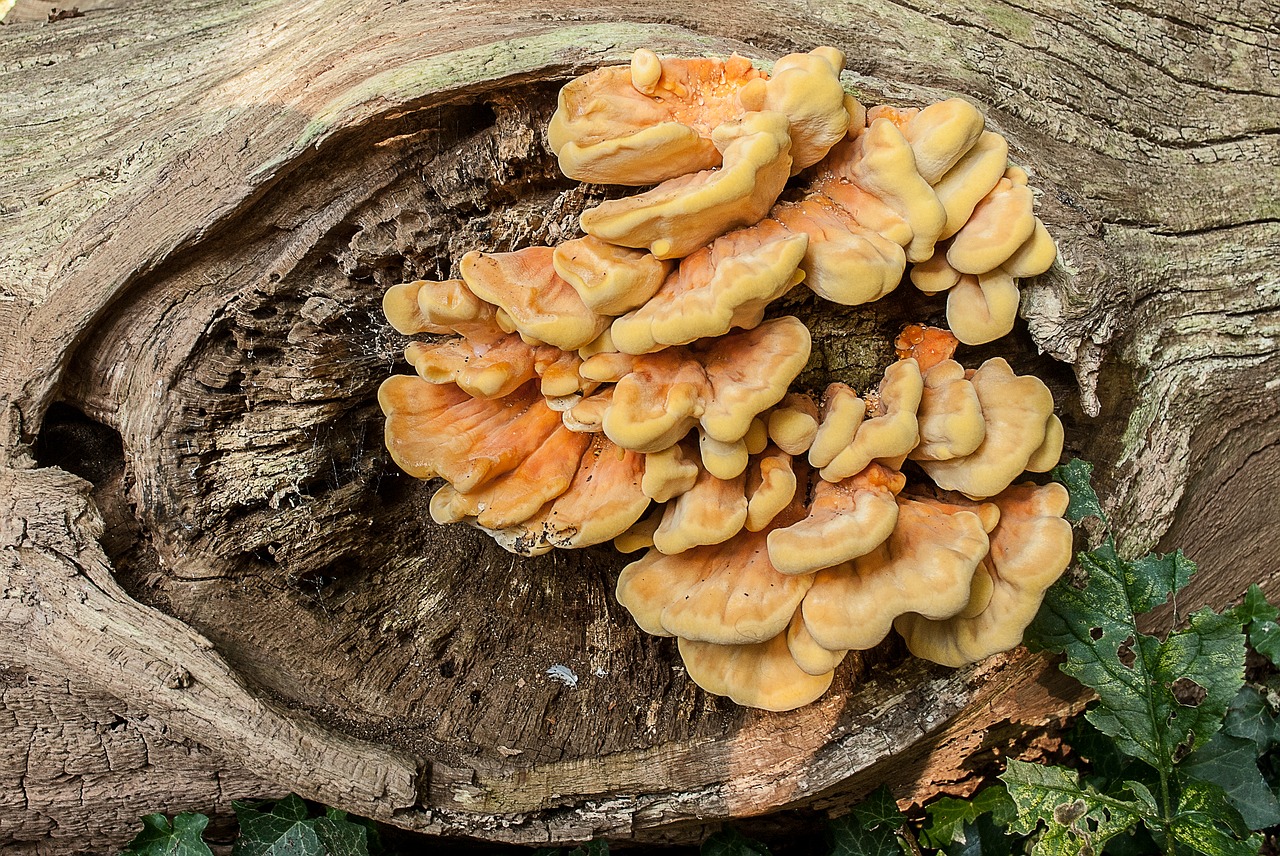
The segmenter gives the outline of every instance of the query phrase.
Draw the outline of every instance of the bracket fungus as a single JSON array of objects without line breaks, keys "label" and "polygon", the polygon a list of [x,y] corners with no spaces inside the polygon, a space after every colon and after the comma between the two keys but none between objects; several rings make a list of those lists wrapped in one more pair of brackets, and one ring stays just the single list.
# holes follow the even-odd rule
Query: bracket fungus
[{"label": "bracket fungus", "polygon": [[[639,50],[629,66],[598,69],[565,85],[548,131],[549,146],[570,178],[651,189],[598,205],[581,214],[582,238],[503,253],[469,252],[458,261],[459,279],[394,285],[383,298],[386,317],[400,334],[432,336],[405,349],[416,374],[390,377],[379,390],[391,458],[411,476],[442,480],[429,505],[436,523],[468,522],[522,556],[607,543],[641,556],[621,570],[616,596],[645,632],[676,638],[688,673],[700,686],[747,706],[787,711],[822,696],[848,652],[872,648],[896,627],[914,654],[957,666],[1017,645],[1048,586],[1069,562],[1071,536],[1060,486],[1012,485],[1025,472],[1046,472],[1060,458],[1064,433],[1047,386],[996,357],[969,371],[953,358],[957,345],[991,342],[1011,331],[1019,305],[1018,279],[1045,272],[1058,250],[1038,217],[1026,172],[1008,163],[1008,143],[963,99],[918,108],[864,107],[839,84],[845,57],[832,47],[783,57],[766,72],[745,59],[675,59]],[[835,378],[820,396],[792,387],[810,360],[811,334],[802,320],[770,308],[801,284],[822,299],[853,306],[883,299],[906,278],[927,295],[943,295],[950,330],[908,326],[880,382],[862,394]]]}]

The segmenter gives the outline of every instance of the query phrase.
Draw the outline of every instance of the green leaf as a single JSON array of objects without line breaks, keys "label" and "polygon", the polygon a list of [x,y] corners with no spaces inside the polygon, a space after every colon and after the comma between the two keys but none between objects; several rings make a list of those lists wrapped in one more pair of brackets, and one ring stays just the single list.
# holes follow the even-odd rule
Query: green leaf
[{"label": "green leaf", "polygon": [[878,827],[884,827],[895,830],[901,827],[906,821],[888,787],[883,785],[867,796],[863,801],[853,808],[852,813],[865,829],[874,829]]},{"label": "green leaf", "polygon": [[[1154,608],[1188,580],[1195,567],[1179,553],[1164,557],[1150,556],[1131,562],[1118,557],[1110,540],[1097,550],[1080,555],[1080,564],[1088,572],[1088,582],[1083,591],[1063,582],[1052,587],[1028,634],[1029,644],[1068,655],[1061,669],[1098,693],[1100,704],[1085,715],[1101,732],[1113,738],[1121,752],[1167,772],[1185,749],[1197,747],[1219,728],[1227,708],[1243,681],[1244,649],[1242,636],[1233,618],[1204,610],[1193,615],[1187,630],[1171,634],[1165,641],[1138,632],[1135,614]],[[1174,684],[1189,681],[1204,690],[1204,698],[1194,705],[1180,703],[1174,693]]]},{"label": "green leaf", "polygon": [[1256,748],[1256,756],[1260,756],[1267,752],[1276,742],[1277,732],[1277,722],[1264,695],[1253,687],[1245,685],[1237,694],[1227,712],[1222,731],[1233,736],[1247,739],[1253,742]]},{"label": "green leaf", "polygon": [[1249,624],[1248,635],[1250,643],[1258,653],[1264,656],[1274,665],[1280,665],[1280,624],[1270,620],[1258,620]]},{"label": "green leaf", "polygon": [[882,826],[867,829],[855,814],[849,814],[833,820],[830,826],[832,841],[830,856],[901,856],[903,850],[899,843],[895,830]]},{"label": "green leaf", "polygon": [[1231,610],[1232,614],[1242,626],[1246,626],[1255,621],[1268,621],[1275,622],[1280,616],[1280,610],[1267,601],[1261,589],[1257,584],[1253,584],[1247,591],[1242,603]]},{"label": "green leaf", "polygon": [[142,817],[143,829],[122,853],[140,856],[212,856],[212,851],[202,839],[202,833],[210,820],[204,814],[183,813],[175,816],[172,822],[163,814],[153,814]]},{"label": "green leaf", "polygon": [[700,856],[770,856],[770,851],[763,843],[750,838],[733,829],[725,829],[710,836],[702,845],[700,851]]},{"label": "green leaf", "polygon": [[1261,836],[1255,836],[1243,841],[1224,831],[1215,824],[1212,816],[1196,812],[1178,815],[1172,822],[1170,830],[1176,840],[1197,852],[1206,856],[1257,856],[1262,843]]},{"label": "green leaf", "polygon": [[1074,752],[1088,763],[1091,772],[1085,778],[1098,789],[1104,791],[1108,790],[1112,784],[1124,777],[1133,778],[1133,762],[1119,751],[1113,739],[1103,734],[1084,717],[1077,717],[1065,736],[1066,743]]},{"label": "green leaf", "polygon": [[[577,847],[570,853],[570,856],[606,856],[610,853],[608,842],[602,839],[593,839],[585,844]],[[768,854],[767,848],[762,853]],[[765,846],[761,844],[760,847]]]},{"label": "green leaf", "polygon": [[1056,467],[1051,471],[1052,478],[1067,487],[1070,499],[1065,517],[1073,523],[1077,523],[1088,517],[1095,517],[1106,523],[1106,518],[1096,494],[1091,485],[1092,464],[1078,459],[1073,459],[1065,464]]},{"label": "green leaf", "polygon": [[925,807],[929,820],[929,825],[921,831],[921,840],[927,847],[942,848],[954,843],[966,843],[970,837],[969,832],[980,816],[1013,806],[1004,788],[997,785],[984,789],[968,800],[945,797],[934,800]]},{"label": "green leaf", "polygon": [[329,809],[324,816],[309,819],[310,812],[305,802],[295,795],[290,795],[266,811],[267,804],[233,801],[241,832],[233,847],[233,856],[368,856],[370,836],[366,825],[349,820],[345,812]]},{"label": "green leaf", "polygon": [[1179,812],[1198,812],[1216,818],[1218,822],[1226,825],[1240,838],[1248,837],[1250,830],[1239,813],[1232,805],[1225,791],[1218,785],[1203,780],[1187,777],[1184,773],[1182,777],[1178,807]]},{"label": "green leaf", "polygon": [[1250,829],[1261,830],[1280,823],[1280,803],[1265,782],[1257,765],[1258,753],[1256,744],[1247,738],[1220,732],[1212,737],[1205,745],[1182,761],[1178,768],[1183,775],[1216,785],[1223,791],[1231,806],[1237,811]]},{"label": "green leaf", "polygon": [[1045,829],[1031,851],[1034,856],[1077,856],[1087,848],[1099,854],[1107,840],[1147,819],[1145,808],[1140,801],[1125,801],[1103,795],[1090,788],[1081,786],[1074,772],[1062,767],[1046,766],[1010,760],[1005,771],[1001,776],[1017,808],[1017,815],[1010,827],[1016,832],[1031,833],[1042,823]]}]

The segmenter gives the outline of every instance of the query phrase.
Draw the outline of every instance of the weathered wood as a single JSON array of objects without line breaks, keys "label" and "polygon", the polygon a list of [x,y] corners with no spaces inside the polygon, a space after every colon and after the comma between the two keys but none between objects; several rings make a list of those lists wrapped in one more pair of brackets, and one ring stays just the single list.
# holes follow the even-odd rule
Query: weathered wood
[{"label": "weathered wood", "polygon": [[[540,133],[564,78],[645,45],[670,54],[741,53],[765,59],[827,43],[849,54],[846,82],[870,102],[920,103],[960,93],[981,105],[1043,188],[1038,210],[1060,241],[1063,263],[1026,292],[1026,328],[972,356],[1002,353],[1046,376],[1063,408],[1070,450],[1098,462],[1100,488],[1131,549],[1175,540],[1205,567],[1190,598],[1222,603],[1274,573],[1279,386],[1280,98],[1275,3],[1052,5],[1028,9],[1013,4],[713,3],[694,8],[623,4],[225,3],[218,0],[93,9],[83,19],[0,27],[0,330],[1,462],[0,655],[11,746],[27,760],[26,779],[0,768],[0,815],[0,842],[46,841],[65,850],[127,839],[129,818],[150,810],[223,809],[232,796],[288,789],[412,829],[509,841],[696,840],[708,822],[802,804],[836,810],[884,780],[905,800],[970,788],[982,753],[1068,713],[1080,700],[1051,665],[1021,652],[961,672],[924,667],[889,644],[844,668],[825,700],[789,715],[743,711],[697,690],[680,671],[672,644],[641,635],[610,595],[622,559],[609,549],[515,561],[477,533],[430,524],[424,489],[385,460],[373,389],[396,366],[403,341],[382,323],[376,304],[390,283],[447,274],[465,250],[510,248],[565,237],[597,191],[560,179]],[[795,304],[820,339],[813,383],[834,374],[861,384],[889,359],[888,334],[904,317],[938,316],[937,304],[900,293],[852,312]],[[110,738],[90,737],[119,717],[158,750],[140,767]],[[35,788],[62,772],[86,777],[83,791]],[[574,687],[548,674],[555,665],[573,671]],[[58,742],[24,722],[62,727]]]}]

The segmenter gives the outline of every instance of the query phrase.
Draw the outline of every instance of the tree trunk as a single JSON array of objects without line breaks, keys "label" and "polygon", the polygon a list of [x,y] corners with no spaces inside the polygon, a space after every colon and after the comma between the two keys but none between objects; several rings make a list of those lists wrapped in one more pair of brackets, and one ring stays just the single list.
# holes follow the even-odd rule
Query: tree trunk
[{"label": "tree trunk", "polygon": [[[232,798],[293,792],[412,830],[524,843],[613,839],[695,842],[710,824],[788,807],[837,810],[884,781],[904,800],[971,788],[984,760],[1078,708],[1080,695],[1049,661],[1018,651],[960,671],[925,666],[889,643],[844,667],[822,701],[787,714],[745,710],[698,690],[682,672],[672,641],[645,637],[611,597],[621,557],[609,548],[515,559],[474,530],[430,523],[427,486],[399,473],[383,453],[375,387],[396,368],[403,341],[380,318],[381,292],[399,280],[446,277],[468,249],[504,250],[566,238],[597,191],[560,178],[542,133],[564,79],[647,46],[667,55],[742,54],[762,60],[828,43],[849,55],[846,83],[867,103],[918,104],[960,94],[980,105],[1043,190],[1037,211],[1059,241],[1062,263],[1025,289],[1020,329],[970,357],[1002,354],[1050,382],[1066,423],[1068,452],[1096,462],[1096,482],[1128,549],[1181,545],[1202,567],[1188,598],[1223,605],[1254,581],[1272,584],[1280,542],[1280,347],[1280,8],[1273,2],[1051,2],[1033,9],[994,0],[969,5],[737,0],[696,4],[419,3],[186,0],[93,6],[79,19],[0,26],[4,170],[0,177],[0,549],[0,847],[66,852],[121,844],[145,812],[224,811]],[[891,358],[891,333],[906,317],[937,318],[939,306],[904,289],[870,307],[798,306],[818,339],[814,374],[865,385]]]}]

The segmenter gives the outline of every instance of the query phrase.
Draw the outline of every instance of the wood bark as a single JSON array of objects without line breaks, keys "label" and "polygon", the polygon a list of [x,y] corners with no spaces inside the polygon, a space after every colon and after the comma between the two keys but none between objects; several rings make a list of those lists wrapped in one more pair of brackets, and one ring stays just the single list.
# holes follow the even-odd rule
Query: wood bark
[{"label": "wood bark", "polygon": [[[1061,264],[1026,288],[1019,330],[968,359],[1000,353],[1048,380],[1062,409],[1070,453],[1088,458],[1126,549],[1181,545],[1202,567],[1182,605],[1226,604],[1252,582],[1275,585],[1280,483],[1280,6],[1265,0],[1078,2],[709,2],[700,4],[496,3],[181,0],[83,8],[85,16],[44,25],[17,14],[0,32],[0,567],[0,847],[68,853],[127,841],[133,818],[150,811],[224,811],[232,798],[290,791],[412,830],[509,842],[695,841],[718,822],[786,808],[836,812],[884,781],[905,801],[971,788],[984,763],[1078,708],[1082,697],[1049,661],[1020,651],[959,671],[923,666],[890,643],[847,666],[824,700],[786,715],[743,710],[698,690],[681,671],[672,643],[643,636],[610,595],[623,558],[604,548],[527,560],[510,557],[471,529],[434,527],[425,509],[430,488],[397,472],[382,450],[374,389],[397,365],[402,341],[379,316],[380,293],[398,280],[447,277],[467,249],[511,249],[572,235],[578,213],[601,193],[560,178],[542,137],[558,86],[573,73],[626,59],[637,46],[683,55],[738,52],[760,60],[831,43],[849,55],[846,83],[868,103],[919,104],[958,94],[980,105],[1043,190],[1037,210],[1061,244]],[[808,382],[838,377],[862,386],[886,364],[896,324],[939,317],[939,306],[904,289],[878,304],[851,310],[797,303],[819,342]]]}]

